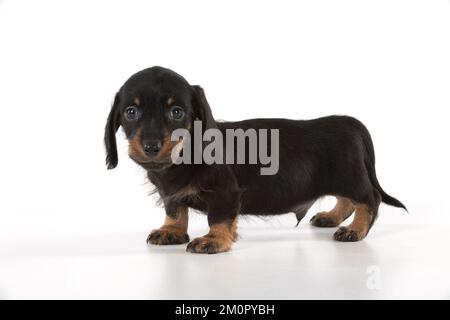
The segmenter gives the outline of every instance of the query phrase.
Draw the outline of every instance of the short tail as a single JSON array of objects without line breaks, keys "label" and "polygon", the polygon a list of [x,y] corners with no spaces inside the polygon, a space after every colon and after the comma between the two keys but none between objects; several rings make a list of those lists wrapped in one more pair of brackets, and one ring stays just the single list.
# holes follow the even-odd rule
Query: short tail
[{"label": "short tail", "polygon": [[405,211],[409,211],[408,210],[404,204],[397,199],[387,194],[379,185],[376,185],[377,190],[379,191],[382,197],[382,202],[392,206],[404,209]]},{"label": "short tail", "polygon": [[408,211],[405,205],[397,199],[389,195],[382,189],[376,176],[375,167],[375,156],[373,144],[370,135],[366,129],[366,133],[363,138],[367,153],[366,161],[365,161],[369,176],[370,179],[375,188],[377,189],[381,196],[382,202],[389,205],[400,208],[405,209],[403,210]]}]

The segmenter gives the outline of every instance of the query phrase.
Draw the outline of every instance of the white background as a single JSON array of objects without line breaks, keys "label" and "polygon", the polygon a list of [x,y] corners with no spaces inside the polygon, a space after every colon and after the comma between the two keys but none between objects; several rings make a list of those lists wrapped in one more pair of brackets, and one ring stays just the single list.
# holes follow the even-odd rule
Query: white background
[{"label": "white background", "polygon": [[[448,113],[450,102],[450,6],[449,1],[192,1],[0,1],[0,150],[0,298],[287,298],[450,298],[450,262],[448,246],[450,236]],[[164,213],[147,194],[151,189],[144,172],[127,158],[124,134],[118,133],[120,159],[118,169],[107,171],[104,164],[103,130],[114,94],[131,74],[152,65],[166,66],[185,76],[190,83],[203,85],[216,119],[236,120],[255,117],[313,118],[333,114],[353,115],[365,123],[373,137],[377,159],[377,174],[384,189],[407,205],[411,214],[382,204],[379,219],[366,240],[355,245],[332,242],[333,230],[312,228],[307,222],[314,212],[332,207],[334,200],[326,198],[313,207],[301,227],[293,230],[295,219],[293,214],[262,221],[253,217],[240,222],[241,239],[230,253],[212,256],[185,254],[184,246],[146,247],[147,232],[163,223]],[[208,231],[206,218],[192,213],[190,228],[191,239]],[[369,266],[377,267],[382,279],[377,289],[367,286]]]}]

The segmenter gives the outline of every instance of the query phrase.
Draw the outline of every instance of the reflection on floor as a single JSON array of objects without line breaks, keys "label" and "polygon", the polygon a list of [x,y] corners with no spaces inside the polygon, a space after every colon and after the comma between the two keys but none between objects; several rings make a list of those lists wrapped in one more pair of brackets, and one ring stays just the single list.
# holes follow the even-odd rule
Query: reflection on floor
[{"label": "reflection on floor", "polygon": [[[450,298],[450,262],[448,246],[450,238],[450,224],[437,225],[414,223],[399,224],[384,218],[376,224],[366,240],[358,243],[339,243],[331,240],[335,228],[321,229],[310,226],[306,219],[295,229],[295,215],[286,215],[266,222],[258,219],[241,219],[239,231],[241,237],[231,252],[217,255],[198,255],[185,253],[185,245],[168,246],[146,246],[145,239],[149,230],[146,218],[137,217],[133,223],[126,225],[124,217],[103,217],[88,224],[81,219],[49,217],[54,225],[60,222],[61,228],[45,229],[46,221],[41,217],[33,222],[23,223],[22,231],[16,231],[21,221],[11,222],[1,227],[0,266],[0,298],[75,299],[107,298],[142,299],[332,299]],[[192,218],[189,231],[192,238],[207,232],[205,217],[197,216]],[[397,213],[398,221],[411,221],[411,217],[406,218]]]}]

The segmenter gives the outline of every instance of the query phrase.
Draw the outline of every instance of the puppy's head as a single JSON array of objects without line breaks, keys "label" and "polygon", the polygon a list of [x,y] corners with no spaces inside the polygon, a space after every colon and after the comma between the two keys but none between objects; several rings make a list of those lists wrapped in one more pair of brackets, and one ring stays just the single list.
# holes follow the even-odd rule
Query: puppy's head
[{"label": "puppy's head", "polygon": [[118,160],[115,134],[121,125],[129,142],[129,156],[136,162],[148,170],[162,170],[172,165],[171,156],[172,149],[180,142],[170,140],[173,130],[183,128],[191,131],[194,120],[202,120],[203,130],[216,127],[208,102],[201,87],[197,86],[192,86],[182,77],[173,71],[160,67],[153,67],[138,72],[129,78],[116,94],[106,125],[105,132],[106,162],[108,169],[116,168]]}]

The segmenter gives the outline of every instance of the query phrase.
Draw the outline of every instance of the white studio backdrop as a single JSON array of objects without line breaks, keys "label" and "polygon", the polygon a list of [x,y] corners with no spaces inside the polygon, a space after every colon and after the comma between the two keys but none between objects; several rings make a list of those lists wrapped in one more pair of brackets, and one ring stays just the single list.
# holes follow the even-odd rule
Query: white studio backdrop
[{"label": "white studio backdrop", "polygon": [[95,226],[152,229],[164,219],[163,210],[147,195],[151,189],[142,170],[127,158],[126,143],[122,133],[118,134],[120,163],[114,171],[107,171],[104,163],[103,130],[114,94],[131,74],[146,67],[159,65],[175,70],[193,84],[200,84],[204,89],[217,119],[234,120],[257,117],[275,117],[307,119],[334,114],[352,115],[365,123],[373,137],[377,159],[377,172],[382,188],[408,205],[411,215],[406,215],[396,209],[382,206],[378,223],[407,222],[414,218],[426,223],[448,221],[449,210],[448,191],[450,154],[448,145],[450,94],[450,3],[444,0],[422,1],[196,1],[20,1],[0,1],[0,99],[1,113],[0,136],[1,155],[0,176],[0,239],[19,239],[25,235],[91,233]]}]

